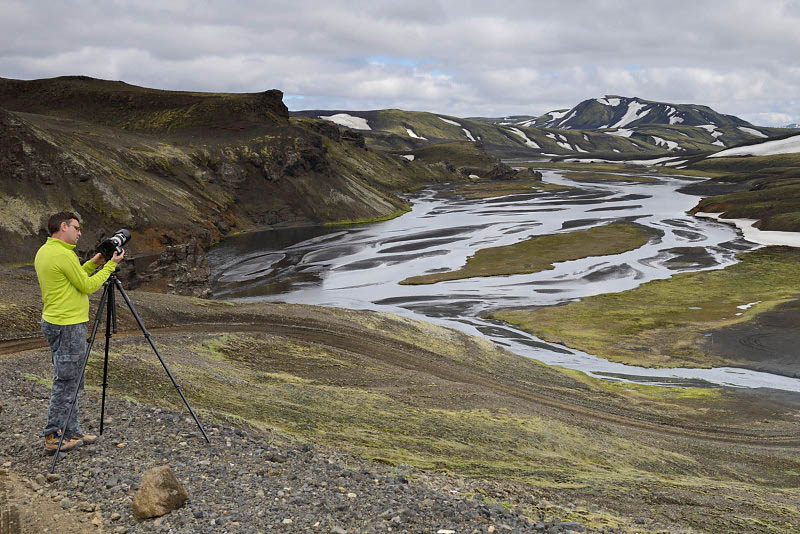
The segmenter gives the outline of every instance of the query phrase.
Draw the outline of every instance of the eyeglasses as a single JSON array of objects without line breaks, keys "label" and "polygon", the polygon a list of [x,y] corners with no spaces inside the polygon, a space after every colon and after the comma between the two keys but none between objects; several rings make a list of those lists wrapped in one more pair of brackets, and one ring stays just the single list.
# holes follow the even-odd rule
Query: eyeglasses
[{"label": "eyeglasses", "polygon": [[73,227],[76,231],[81,232],[81,230],[80,226],[77,226],[69,224],[68,226],[69,226]]}]

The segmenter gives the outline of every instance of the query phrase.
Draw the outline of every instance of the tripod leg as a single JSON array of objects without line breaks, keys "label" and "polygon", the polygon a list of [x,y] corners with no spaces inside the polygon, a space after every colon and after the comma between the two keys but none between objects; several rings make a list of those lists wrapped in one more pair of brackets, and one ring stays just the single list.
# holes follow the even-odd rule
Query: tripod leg
[{"label": "tripod leg", "polygon": [[[104,355],[104,363],[102,389],[101,411],[100,420],[100,435],[103,435],[104,425],[104,414],[106,394],[108,369],[109,353],[110,340],[112,336],[112,325],[115,309],[114,284],[109,284],[108,299],[106,310],[106,329]],[[116,327],[113,331],[116,332]]]},{"label": "tripod leg", "polygon": [[178,392],[204,437],[208,443],[211,443],[203,427],[184,394],[180,385],[178,385],[152,340],[150,335],[134,308],[132,303],[124,290],[120,281],[115,278],[114,280],[115,284],[130,310],[148,342],[161,363],[172,383]]},{"label": "tripod leg", "polygon": [[71,404],[70,409],[60,429],[61,435],[49,473],[53,473],[58,459],[65,436],[65,432],[66,426],[71,417],[76,405],[81,383],[83,381],[89,356],[91,352],[100,320],[111,286],[110,280],[105,283],[104,290],[99,303],[91,334],[87,342],[87,347],[80,375],[81,379],[77,382],[77,386]]}]

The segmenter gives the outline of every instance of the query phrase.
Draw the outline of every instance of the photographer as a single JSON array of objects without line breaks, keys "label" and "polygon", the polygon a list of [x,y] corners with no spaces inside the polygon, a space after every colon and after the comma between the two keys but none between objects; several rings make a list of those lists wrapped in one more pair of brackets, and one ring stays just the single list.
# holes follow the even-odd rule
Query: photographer
[{"label": "photographer", "polygon": [[[54,371],[50,402],[45,429],[42,434],[45,438],[45,450],[52,454],[57,450],[60,433],[76,390],[83,387],[82,364],[85,356],[89,307],[88,295],[99,289],[124,258],[124,251],[114,253],[112,258],[96,273],[91,275],[105,260],[100,252],[81,266],[74,249],[81,236],[80,224],[76,215],[70,212],[59,212],[50,217],[48,224],[49,238],[37,252],[34,263],[43,299],[42,331],[50,346]],[[61,450],[66,451],[84,443],[90,443],[96,440],[96,436],[83,434],[79,426],[77,405],[65,427],[65,435]]]}]

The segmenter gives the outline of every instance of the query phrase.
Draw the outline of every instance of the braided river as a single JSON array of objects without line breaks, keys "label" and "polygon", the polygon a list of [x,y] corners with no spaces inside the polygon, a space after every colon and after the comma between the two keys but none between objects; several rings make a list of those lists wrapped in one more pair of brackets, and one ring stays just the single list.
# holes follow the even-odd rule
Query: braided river
[{"label": "braided river", "polygon": [[[412,211],[391,221],[351,227],[310,227],[275,229],[231,237],[209,252],[214,298],[235,301],[275,301],[388,312],[414,317],[484,337],[516,353],[549,364],[579,370],[596,377],[673,386],[708,384],[800,392],[799,379],[736,368],[724,367],[709,369],[673,368],[653,369],[619,364],[563,346],[545,342],[509,324],[481,317],[499,309],[551,306],[593,295],[628,290],[651,280],[668,278],[679,272],[723,268],[737,261],[736,254],[760,246],[744,240],[735,227],[686,214],[700,198],[677,190],[698,181],[694,178],[648,174],[655,182],[620,181],[582,184],[565,178],[560,171],[544,171],[543,182],[571,187],[561,191],[541,191],[475,200],[454,193],[456,186],[438,186],[411,197]],[[533,236],[579,230],[619,221],[633,221],[659,230],[661,235],[635,250],[616,255],[585,258],[556,264],[554,269],[531,274],[471,278],[425,285],[399,285],[400,281],[412,276],[459,268],[480,249],[516,243]]]}]

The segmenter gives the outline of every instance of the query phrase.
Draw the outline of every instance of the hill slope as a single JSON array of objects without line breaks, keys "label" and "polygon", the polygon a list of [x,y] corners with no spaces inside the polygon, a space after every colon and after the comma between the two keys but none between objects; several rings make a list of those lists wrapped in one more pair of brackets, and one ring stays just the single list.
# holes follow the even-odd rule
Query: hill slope
[{"label": "hill slope", "polygon": [[587,100],[570,109],[551,112],[538,118],[524,115],[500,118],[460,118],[424,112],[393,110],[354,111],[330,110],[311,110],[292,112],[293,116],[321,118],[359,131],[366,137],[368,145],[379,150],[411,150],[435,143],[457,141],[482,142],[486,150],[500,157],[563,156],[579,156],[583,154],[610,159],[639,159],[671,154],[692,155],[714,151],[759,139],[787,133],[785,129],[756,127],[737,117],[719,114],[707,106],[653,102],[636,98],[607,96],[603,98]]},{"label": "hill slope", "polygon": [[168,245],[195,240],[203,247],[231,232],[278,224],[383,218],[404,210],[407,204],[394,194],[432,182],[460,178],[443,165],[412,164],[396,156],[377,153],[365,147],[363,137],[324,121],[290,119],[278,90],[252,94],[207,94],[150,90],[118,82],[71,77],[29,81],[0,79],[0,207],[6,216],[0,226],[0,262],[29,262],[42,239],[47,215],[66,208],[79,213],[86,229],[79,247],[82,252],[93,248],[99,238],[125,226],[133,232],[132,253],[158,253]]}]

